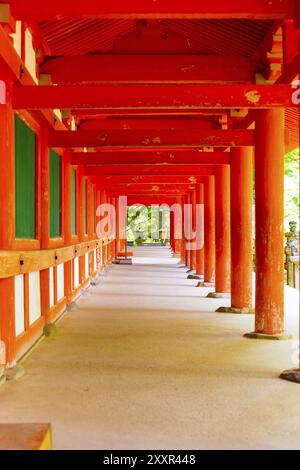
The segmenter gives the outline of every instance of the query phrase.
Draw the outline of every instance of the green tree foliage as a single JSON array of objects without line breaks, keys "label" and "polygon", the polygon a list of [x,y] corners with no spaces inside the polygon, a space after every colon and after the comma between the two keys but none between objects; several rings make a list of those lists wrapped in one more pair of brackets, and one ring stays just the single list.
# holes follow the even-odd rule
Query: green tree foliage
[{"label": "green tree foliage", "polygon": [[294,220],[298,222],[299,220],[299,169],[300,171],[299,162],[299,149],[298,149],[289,153],[285,157],[284,169],[285,187],[285,192],[284,197],[285,201],[285,229],[288,229],[290,221]]}]

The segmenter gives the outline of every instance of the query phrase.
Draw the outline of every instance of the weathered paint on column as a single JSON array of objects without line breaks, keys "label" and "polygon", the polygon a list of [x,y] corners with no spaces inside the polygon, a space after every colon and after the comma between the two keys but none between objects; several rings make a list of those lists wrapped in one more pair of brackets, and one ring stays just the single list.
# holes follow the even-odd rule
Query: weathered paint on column
[{"label": "weathered paint on column", "polygon": [[257,112],[256,125],[255,183],[256,197],[256,293],[255,316],[255,333],[249,337],[261,337],[261,335],[276,339],[281,338],[284,332],[284,155],[285,151],[284,142],[284,109],[262,110]]},{"label": "weathered paint on column", "polygon": [[214,281],[215,273],[215,176],[207,176],[205,180],[204,189],[204,283],[211,283]]},{"label": "weathered paint on column", "polygon": [[[64,225],[64,242],[66,246],[72,244],[72,198],[71,177],[72,179],[71,154],[69,150],[64,151],[63,158],[63,184],[64,190],[63,194],[64,200],[64,209],[63,213]],[[65,295],[67,300],[67,304],[71,302],[72,294],[72,262],[71,260],[64,263],[64,285]]]},{"label": "weathered paint on column", "polygon": [[222,307],[217,310],[221,312],[240,313],[255,313],[252,309],[252,213],[253,151],[251,147],[239,147],[231,149],[230,181],[231,207],[231,303],[231,307]]},{"label": "weathered paint on column", "polygon": [[196,226],[197,238],[196,261],[196,275],[203,275],[204,273],[204,214],[204,189],[203,184],[196,185],[196,201],[197,213],[196,222],[197,220]]},{"label": "weathered paint on column", "polygon": [[238,147],[231,149],[231,307],[239,309],[252,309],[252,271],[253,267],[252,246],[252,189],[253,181],[252,177],[253,173],[253,151],[251,147]]},{"label": "weathered paint on column", "polygon": [[185,254],[185,263],[188,268],[192,267],[191,266],[191,252],[189,248],[188,247],[191,230],[191,214],[190,207],[191,201],[191,197],[189,194],[185,196],[184,201],[184,232]]},{"label": "weathered paint on column", "polygon": [[215,293],[209,294],[209,297],[225,297],[229,296],[230,290],[230,207],[230,169],[229,165],[216,165],[215,174],[215,214],[216,224],[215,228],[216,252],[216,263],[215,286]]},{"label": "weathered paint on column", "polygon": [[192,204],[191,213],[191,241],[190,239],[191,245],[191,269],[194,270],[196,269],[196,247],[192,245],[196,244],[196,197],[197,199],[196,193],[196,189],[195,189],[191,191],[191,206]]},{"label": "weathered paint on column", "polygon": [[[0,161],[0,196],[1,200],[0,223],[0,249],[12,249],[15,233],[15,183],[14,160],[14,115],[11,104],[11,86],[6,83],[6,104],[0,105],[0,152],[1,156]],[[6,363],[13,363],[15,356],[15,332],[14,309],[14,277],[0,280],[0,339],[4,342],[6,350]]]}]

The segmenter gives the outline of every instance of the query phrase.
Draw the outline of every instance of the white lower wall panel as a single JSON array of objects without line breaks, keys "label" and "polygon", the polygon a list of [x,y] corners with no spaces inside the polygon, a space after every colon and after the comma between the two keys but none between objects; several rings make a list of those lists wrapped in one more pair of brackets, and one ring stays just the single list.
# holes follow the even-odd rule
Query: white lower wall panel
[{"label": "white lower wall panel", "polygon": [[16,336],[18,336],[25,331],[25,319],[24,314],[25,316],[24,305],[24,275],[19,275],[15,276],[14,289],[14,294],[15,300],[14,298],[15,320],[15,332]]},{"label": "white lower wall panel", "polygon": [[29,274],[29,324],[31,325],[40,318],[41,314],[41,309],[40,286],[40,272],[33,272]]},{"label": "white lower wall panel", "polygon": [[79,258],[74,258],[74,286],[75,288],[79,287]]},{"label": "white lower wall panel", "polygon": [[54,305],[54,270],[52,266],[50,269],[49,267],[49,285],[50,303],[50,307],[51,309]]},{"label": "white lower wall panel", "polygon": [[64,299],[64,264],[61,264],[57,266],[57,300],[60,301],[63,297]]}]

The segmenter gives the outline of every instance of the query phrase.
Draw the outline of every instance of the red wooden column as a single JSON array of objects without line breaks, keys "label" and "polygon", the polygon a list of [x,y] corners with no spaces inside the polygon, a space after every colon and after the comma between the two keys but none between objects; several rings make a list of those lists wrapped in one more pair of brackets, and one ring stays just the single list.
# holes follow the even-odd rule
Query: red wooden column
[{"label": "red wooden column", "polygon": [[[77,170],[78,182],[78,228],[79,242],[85,241],[86,237],[85,229],[84,224],[84,210],[85,212],[84,206],[86,203],[84,196],[84,184],[85,179],[84,174],[84,169],[82,165],[79,165]],[[79,257],[79,280],[81,287],[84,283],[85,279],[85,255]]]},{"label": "red wooden column", "polygon": [[255,332],[246,335],[247,337],[256,338],[282,339],[291,337],[284,332],[284,156],[285,152],[284,139],[284,108],[271,110],[261,110],[257,111],[256,126],[255,182],[256,198],[256,292],[255,315]]},{"label": "red wooden column", "polygon": [[186,262],[186,245],[184,228],[185,224],[185,217],[184,210],[185,198],[186,197],[182,196],[180,201],[181,213],[181,250],[180,255],[181,253],[181,262],[184,263]]},{"label": "red wooden column", "polygon": [[200,286],[209,287],[214,285],[213,283],[215,276],[215,177],[213,175],[205,177],[204,192],[204,283],[198,285]]},{"label": "red wooden column", "polygon": [[172,211],[170,211],[170,246],[173,253],[175,253],[175,242],[174,244],[175,238],[175,233],[174,216],[174,212]]},{"label": "red wooden column", "polygon": [[196,236],[193,235],[196,234],[196,191],[195,189],[191,191],[190,202],[191,200],[191,237],[190,244],[191,242],[190,259],[190,268],[193,270],[197,269],[196,268],[196,245]]},{"label": "red wooden column", "polygon": [[[174,215],[174,250],[175,254],[183,255],[182,254],[182,217],[183,213],[182,212],[182,197],[177,197],[174,205],[174,209],[171,213],[175,214]],[[181,255],[181,260],[185,259],[184,258],[183,259]]]},{"label": "red wooden column", "polygon": [[[104,233],[104,227],[103,226],[101,235],[102,239],[101,241],[102,245],[102,264],[104,268],[106,267],[108,260],[108,251],[106,235],[108,234]],[[101,205],[105,205],[107,202],[107,196],[105,191],[102,191],[101,194]],[[100,220],[101,221],[107,215],[103,212],[103,208],[102,208]]]},{"label": "red wooden column", "polygon": [[252,309],[252,272],[253,268],[252,251],[252,190],[253,158],[253,149],[250,147],[237,147],[231,149],[231,163],[230,167],[231,171],[231,242],[231,307],[221,307],[217,311],[232,313],[255,313]]},{"label": "red wooden column", "polygon": [[208,294],[208,297],[217,298],[225,298],[229,297],[230,289],[230,169],[229,165],[216,165],[215,174],[215,235],[216,263],[215,286],[215,292]]},{"label": "red wooden column", "polygon": [[198,184],[196,187],[196,206],[197,210],[196,223],[196,236],[197,240],[196,255],[196,275],[200,276],[204,276],[204,189],[203,184]]},{"label": "red wooden column", "polygon": [[191,251],[189,247],[190,242],[191,228],[191,195],[187,194],[184,199],[184,231],[185,253],[185,263],[188,268],[191,269]]},{"label": "red wooden column", "polygon": [[[72,245],[72,175],[71,156],[71,152],[67,150],[68,151],[64,151],[63,158],[63,184],[64,192],[63,190],[64,206],[63,216],[64,220],[64,242],[65,246]],[[72,259],[64,264],[64,284],[65,294],[67,301],[67,305],[71,303],[72,295]]]},{"label": "red wooden column", "polygon": [[[14,159],[14,115],[11,104],[11,88],[10,84],[6,84],[7,89],[6,94],[6,104],[0,105],[0,171],[0,198],[1,202],[0,221],[0,249],[12,249],[15,235],[15,182]],[[4,342],[6,351],[6,361],[7,365],[14,365],[15,353],[15,330],[14,307],[14,277],[4,279],[0,279],[0,340]]]}]

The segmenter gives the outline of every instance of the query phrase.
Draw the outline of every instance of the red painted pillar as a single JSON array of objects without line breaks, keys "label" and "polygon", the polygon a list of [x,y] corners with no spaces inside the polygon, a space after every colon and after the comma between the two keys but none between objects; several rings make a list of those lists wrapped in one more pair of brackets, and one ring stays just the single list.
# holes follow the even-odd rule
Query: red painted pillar
[{"label": "red painted pillar", "polygon": [[175,252],[174,239],[175,241],[174,235],[175,237],[174,230],[174,212],[172,211],[170,211],[170,246],[173,253]]},{"label": "red painted pillar", "polygon": [[[4,250],[13,248],[13,244],[15,235],[15,201],[14,138],[14,113],[12,107],[11,84],[6,84],[7,88],[6,99],[6,104],[0,105],[0,171],[0,198],[1,202],[0,221],[0,249]],[[0,279],[0,340],[4,342],[6,350],[6,363],[9,365],[14,365],[15,353],[15,329],[14,306],[14,277],[4,279]]]},{"label": "red painted pillar", "polygon": [[191,198],[190,194],[187,194],[184,199],[184,231],[185,253],[185,263],[187,267],[191,269],[191,252],[189,247],[191,234]]},{"label": "red painted pillar", "polygon": [[231,307],[218,309],[221,311],[228,311],[231,313],[248,313],[252,311],[252,270],[253,266],[252,253],[252,199],[253,149],[250,147],[231,148]]},{"label": "red painted pillar", "polygon": [[256,291],[255,318],[255,332],[246,335],[246,337],[279,339],[289,337],[284,334],[284,155],[285,151],[284,140],[284,109],[257,110],[256,128],[255,179],[256,201]]},{"label": "red painted pillar", "polygon": [[204,189],[203,184],[198,184],[196,187],[196,206],[197,210],[196,225],[196,237],[197,241],[196,256],[196,275],[204,275]]},{"label": "red painted pillar", "polygon": [[191,250],[190,249],[191,254],[190,256],[191,258],[191,264],[190,266],[192,270],[196,270],[196,191],[195,189],[191,191],[191,238],[190,236]]},{"label": "red painted pillar", "polygon": [[213,175],[206,177],[204,187],[204,285],[210,285],[213,283],[215,276],[215,178]]},{"label": "red painted pillar", "polygon": [[185,223],[184,218],[184,209],[185,197],[182,197],[180,201],[181,213],[181,262],[185,263],[186,257],[186,247],[185,243],[184,226]]},{"label": "red painted pillar", "polygon": [[216,263],[215,286],[215,292],[208,295],[209,297],[218,298],[229,297],[230,289],[230,205],[230,169],[229,165],[216,165],[215,174],[215,216],[216,224],[215,229],[216,251]]},{"label": "red painted pillar", "polygon": [[[64,242],[66,246],[71,245],[72,243],[72,186],[71,181],[72,177],[71,154],[70,150],[65,150],[63,156],[63,183],[64,193],[63,191],[64,205],[63,215],[64,223]],[[67,304],[71,303],[72,295],[72,259],[64,264],[64,283],[65,295],[67,300]]]}]

